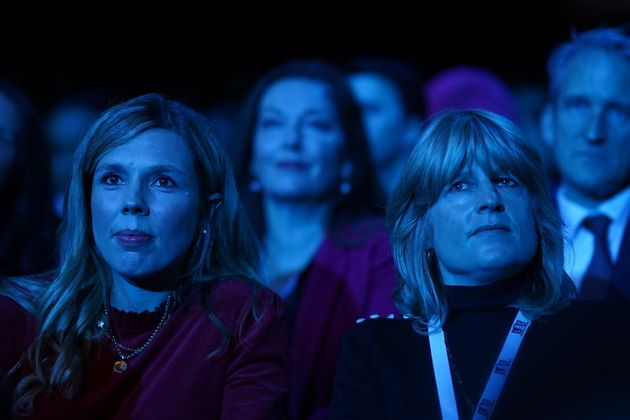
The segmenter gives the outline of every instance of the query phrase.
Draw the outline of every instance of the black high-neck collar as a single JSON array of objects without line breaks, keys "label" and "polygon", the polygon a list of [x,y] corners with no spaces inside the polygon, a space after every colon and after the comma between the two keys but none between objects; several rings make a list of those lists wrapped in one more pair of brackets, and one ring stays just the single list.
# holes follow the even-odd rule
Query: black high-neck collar
[{"label": "black high-neck collar", "polygon": [[476,311],[483,311],[509,307],[511,305],[515,304],[527,286],[528,282],[523,276],[516,276],[506,280],[488,285],[476,286],[444,286],[450,314],[461,312]]}]

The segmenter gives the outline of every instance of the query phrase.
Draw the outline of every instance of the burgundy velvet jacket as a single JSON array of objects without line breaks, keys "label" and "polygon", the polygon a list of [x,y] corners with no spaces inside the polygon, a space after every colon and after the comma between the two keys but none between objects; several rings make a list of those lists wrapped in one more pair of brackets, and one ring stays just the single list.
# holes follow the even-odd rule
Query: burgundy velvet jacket
[{"label": "burgundy velvet jacket", "polygon": [[[252,297],[250,285],[244,280],[224,279],[211,286],[207,293],[209,302],[218,319],[222,321],[232,338],[227,349],[209,360],[208,355],[222,343],[223,337],[219,329],[209,320],[207,310],[202,306],[201,292],[193,293],[174,309],[169,320],[142,353],[128,361],[128,370],[122,373],[113,372],[113,364],[118,359],[110,339],[104,337],[93,347],[84,390],[72,400],[65,399],[57,389],[52,394],[38,397],[33,418],[98,419],[264,419],[282,417],[284,401],[289,387],[287,339],[283,305],[278,297],[266,289],[260,289],[256,301],[259,320],[255,321],[249,313]],[[1,417],[7,415],[7,401],[16,382],[5,375],[35,337],[36,329],[34,318],[9,298],[0,297],[0,376],[3,380]],[[161,317],[163,307],[153,312],[135,313],[111,310],[111,322],[124,345],[140,346],[151,333]]]},{"label": "burgundy velvet jacket", "polygon": [[289,411],[291,419],[328,418],[329,408],[332,397],[332,384],[343,335],[354,326],[356,319],[375,313],[382,314],[398,313],[391,297],[396,285],[396,276],[390,249],[390,244],[382,221],[370,219],[360,223],[335,229],[323,242],[302,281],[302,290],[294,323],[290,332],[292,345],[291,354],[291,385]]}]

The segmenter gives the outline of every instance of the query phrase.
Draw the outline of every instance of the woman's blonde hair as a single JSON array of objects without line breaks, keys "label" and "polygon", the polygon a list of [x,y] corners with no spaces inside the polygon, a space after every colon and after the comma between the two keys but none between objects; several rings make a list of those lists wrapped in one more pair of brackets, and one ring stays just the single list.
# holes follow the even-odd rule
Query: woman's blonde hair
[{"label": "woman's blonde hair", "polygon": [[[251,279],[253,294],[258,289],[258,255],[257,240],[241,208],[230,163],[216,140],[206,119],[189,107],[158,94],[146,94],[112,107],[104,112],[87,133],[77,149],[60,234],[60,263],[57,276],[39,297],[34,307],[39,326],[39,334],[27,353],[34,372],[17,383],[15,410],[30,410],[36,396],[53,388],[61,389],[69,399],[76,394],[83,382],[91,344],[99,335],[95,327],[102,314],[111,285],[111,270],[97,251],[92,232],[90,206],[92,182],[96,166],[103,155],[114,148],[130,141],[147,130],[164,129],[177,133],[187,142],[196,160],[195,170],[200,180],[202,197],[199,212],[199,225],[188,253],[186,271],[180,280],[179,287],[183,292],[195,283],[209,283],[231,275]],[[226,329],[209,309],[211,321],[224,333],[224,342],[218,350],[225,348],[230,339]],[[37,294],[37,288],[24,282],[24,287],[30,287]],[[23,300],[25,295],[22,291],[17,297]],[[255,308],[251,309],[256,318]]]},{"label": "woman's blonde hair", "polygon": [[398,284],[395,296],[397,306],[401,312],[414,317],[416,330],[426,333],[430,320],[439,320],[437,326],[441,326],[447,317],[447,307],[443,287],[431,247],[432,235],[428,212],[438,199],[445,186],[450,185],[463,169],[476,163],[491,177],[500,172],[510,173],[524,185],[530,194],[538,238],[538,252],[525,271],[532,285],[515,305],[532,318],[555,312],[566,306],[575,295],[575,287],[563,270],[564,260],[562,222],[552,202],[540,157],[532,145],[524,140],[519,129],[506,118],[484,110],[449,110],[438,114],[426,123],[407,163],[402,177],[390,200],[387,218],[391,236],[393,256],[398,275]]}]

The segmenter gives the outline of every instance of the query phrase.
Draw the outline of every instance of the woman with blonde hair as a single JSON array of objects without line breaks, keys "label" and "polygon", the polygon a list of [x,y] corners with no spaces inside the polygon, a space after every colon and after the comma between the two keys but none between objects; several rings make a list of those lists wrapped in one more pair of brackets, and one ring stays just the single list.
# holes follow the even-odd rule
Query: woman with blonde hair
[{"label": "woman with blonde hair", "polygon": [[230,165],[203,117],[188,107],[157,94],[148,94],[111,107],[95,122],[77,149],[61,233],[59,269],[48,278],[12,278],[0,282],[0,374],[2,378],[2,415],[11,415],[38,418],[271,418],[280,413],[288,385],[287,343],[281,300],[258,281],[256,240],[241,210]]},{"label": "woman with blonde hair", "polygon": [[398,281],[396,303],[405,316],[401,319],[372,319],[361,323],[345,339],[336,375],[332,418],[446,418],[586,418],[626,416],[630,410],[630,365],[626,356],[630,350],[630,307],[620,304],[574,301],[575,287],[563,270],[562,224],[550,198],[539,155],[508,119],[483,110],[456,110],[439,113],[424,128],[387,210]]}]

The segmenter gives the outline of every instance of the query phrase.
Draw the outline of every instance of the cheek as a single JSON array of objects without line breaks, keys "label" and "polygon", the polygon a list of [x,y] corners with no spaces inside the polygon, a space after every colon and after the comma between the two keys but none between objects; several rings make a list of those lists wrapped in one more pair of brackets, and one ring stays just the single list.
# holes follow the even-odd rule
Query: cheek
[{"label": "cheek", "polygon": [[252,152],[250,166],[250,172],[255,175],[259,175],[262,168],[271,164],[275,151],[274,147],[267,142],[255,140],[252,146]]},{"label": "cheek", "polygon": [[616,151],[615,155],[622,163],[626,168],[630,169],[630,132],[624,132],[624,134],[616,137],[611,142],[611,149]]},{"label": "cheek", "polygon": [[538,248],[538,242],[539,242],[537,226],[532,212],[528,211],[523,213],[520,217],[520,221],[519,225],[520,229],[520,243],[523,247],[523,253],[533,258]]},{"label": "cheek", "polygon": [[440,208],[440,210],[432,213],[430,217],[430,222],[433,246],[436,250],[436,252],[441,249],[447,249],[452,247],[460,242],[458,239],[464,232],[465,228],[459,220],[446,210]]},{"label": "cheek", "polygon": [[459,246],[464,244],[459,239],[460,235],[457,234],[459,226],[456,224],[451,223],[447,224],[442,223],[437,227],[433,227],[433,246],[437,254],[443,254],[443,251],[447,251],[453,248],[459,248]]},{"label": "cheek", "polygon": [[308,152],[321,167],[326,167],[330,170],[338,171],[342,153],[343,145],[343,141],[340,137],[335,139],[329,139],[325,141],[313,142],[312,141],[310,149]]},{"label": "cheek", "polygon": [[91,210],[92,224],[95,231],[103,228],[107,221],[114,215],[114,210],[115,206],[113,198],[107,199],[97,192],[93,192],[91,199]]},{"label": "cheek", "polygon": [[198,203],[194,201],[179,202],[166,200],[158,205],[154,205],[152,210],[155,215],[155,222],[157,226],[162,228],[165,241],[174,241],[180,246],[188,246],[192,241],[196,233],[198,222]]}]

